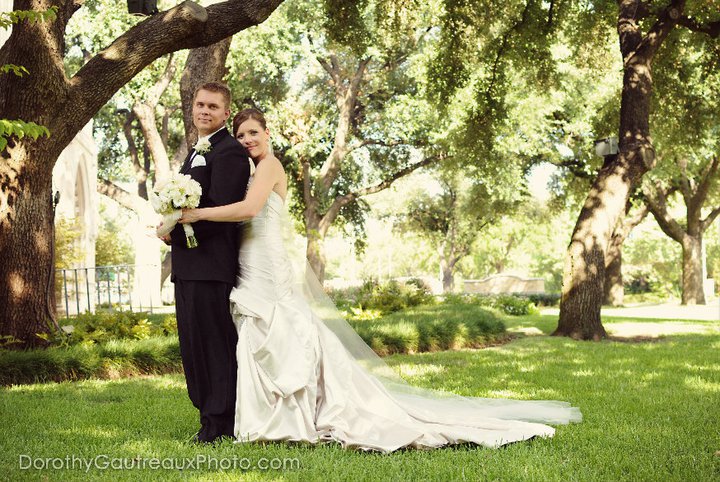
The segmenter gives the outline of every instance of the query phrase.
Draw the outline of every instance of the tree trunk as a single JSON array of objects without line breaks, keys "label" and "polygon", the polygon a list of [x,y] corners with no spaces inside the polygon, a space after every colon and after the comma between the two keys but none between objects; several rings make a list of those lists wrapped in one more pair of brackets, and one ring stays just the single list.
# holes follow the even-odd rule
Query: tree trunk
[{"label": "tree trunk", "polygon": [[600,315],[604,292],[606,254],[613,229],[623,212],[633,186],[637,183],[648,169],[648,160],[649,154],[646,147],[626,141],[623,152],[608,161],[599,173],[593,185],[574,229],[565,264],[558,326],[553,335],[558,336],[568,336],[576,339],[599,340],[607,336]]},{"label": "tree trunk", "polygon": [[442,280],[444,293],[450,293],[454,291],[454,277],[455,267],[459,261],[467,254],[467,250],[464,246],[459,249],[460,253],[456,253],[456,247],[455,243],[456,239],[455,230],[451,229],[447,238],[445,238],[438,244],[437,249],[439,260],[440,275]]},{"label": "tree trunk", "polygon": [[618,236],[613,235],[608,250],[606,261],[604,289],[604,304],[616,307],[623,305],[624,297],[624,290],[622,272],[622,241],[620,241]]},{"label": "tree trunk", "polygon": [[633,205],[629,202],[626,204],[625,215],[617,224],[611,238],[606,256],[606,267],[604,289],[604,304],[612,306],[622,306],[624,299],[624,289],[622,273],[622,249],[624,241],[633,229],[644,220],[649,211],[647,204],[640,205],[632,214],[629,213]]},{"label": "tree trunk", "polygon": [[161,265],[161,273],[160,284],[161,288],[167,279],[171,274],[172,270],[171,255],[169,250],[163,258]]},{"label": "tree trunk", "polygon": [[443,293],[450,293],[454,291],[454,275],[453,270],[444,258],[441,258],[440,263],[440,269],[442,277],[443,289]]},{"label": "tree trunk", "polygon": [[600,319],[600,309],[602,302],[605,269],[604,250],[607,245],[607,233],[599,226],[596,220],[602,217],[609,218],[613,215],[612,210],[595,208],[587,202],[580,215],[580,219],[576,225],[568,251],[564,271],[560,314],[558,326],[553,335],[569,336],[577,339],[598,340],[607,336]]},{"label": "tree trunk", "polygon": [[197,140],[197,131],[192,120],[192,108],[195,89],[202,83],[213,81],[221,81],[227,73],[226,61],[229,53],[232,37],[228,37],[214,44],[204,47],[193,49],[188,55],[180,82],[181,100],[186,142],[189,150]]},{"label": "tree trunk", "polygon": [[309,263],[312,269],[321,285],[324,283],[325,277],[325,270],[326,262],[324,242],[324,237],[317,229],[310,226],[306,229],[307,243],[306,255]]},{"label": "tree trunk", "polygon": [[611,235],[633,189],[647,171],[653,167],[655,160],[649,126],[649,117],[652,89],[651,62],[657,50],[680,18],[685,2],[681,0],[675,0],[660,13],[656,22],[644,37],[635,19],[640,2],[636,0],[624,0],[619,3],[618,29],[621,51],[624,61],[624,70],[619,131],[619,153],[615,156],[607,156],[605,164],[598,173],[576,223],[568,249],[565,265],[558,326],[553,335],[589,340],[599,340],[607,336],[600,317],[604,291],[606,255]]},{"label": "tree trunk", "polygon": [[149,159],[151,155],[154,163],[154,178],[156,181],[160,179],[165,179],[169,176],[170,170],[170,163],[166,149],[157,126],[155,115],[155,105],[137,101],[133,107],[133,111],[138,121],[145,141],[144,152],[145,169],[141,170],[145,172],[145,179],[138,181],[138,194],[145,199],[147,199],[147,174],[150,169]]},{"label": "tree trunk", "polygon": [[688,305],[705,304],[703,272],[702,265],[702,235],[695,236],[685,235],[682,242],[683,261],[682,278],[682,305]]},{"label": "tree trunk", "polygon": [[[54,221],[50,173],[38,170],[24,169],[15,170],[16,166],[24,166],[25,153],[18,149],[10,149],[12,155],[0,164],[0,176],[5,192],[9,192],[6,216],[0,218],[0,302],[0,320],[3,326],[2,335],[10,335],[22,341],[22,345],[12,345],[13,349],[43,345],[44,341],[35,334],[50,332],[55,326],[56,308],[52,302],[54,293],[53,241]],[[45,162],[52,164],[55,160],[47,158]]]},{"label": "tree trunk", "polygon": [[683,254],[682,287],[682,304],[705,304],[704,287],[704,270],[702,253],[704,232],[709,228],[720,213],[720,206],[713,209],[705,219],[701,219],[702,210],[713,183],[720,167],[720,158],[716,157],[702,169],[698,180],[688,177],[687,167],[684,161],[680,163],[681,176],[679,189],[686,205],[686,214],[684,224],[672,217],[668,209],[668,199],[670,194],[676,191],[675,187],[666,189],[658,182],[654,191],[647,188],[644,193],[647,205],[664,233],[681,245]]}]

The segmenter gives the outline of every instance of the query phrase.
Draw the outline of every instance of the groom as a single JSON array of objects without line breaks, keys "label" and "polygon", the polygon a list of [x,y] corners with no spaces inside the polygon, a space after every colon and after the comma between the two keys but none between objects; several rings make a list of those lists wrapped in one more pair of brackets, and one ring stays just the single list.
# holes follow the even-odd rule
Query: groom
[{"label": "groom", "polygon": [[[236,223],[217,223],[200,221],[193,224],[198,247],[187,248],[184,230],[179,223],[171,233],[172,280],[175,284],[176,311],[181,355],[190,400],[200,412],[201,428],[195,436],[195,442],[211,442],[222,436],[233,436],[235,407],[237,362],[236,357],[237,333],[230,313],[229,296],[237,276],[239,227]],[[231,96],[228,87],[221,83],[210,82],[201,85],[195,92],[192,112],[193,122],[198,131],[199,139],[180,170],[181,174],[188,174],[202,186],[202,192],[199,207],[208,207],[228,204],[240,201],[245,197],[250,171],[248,153],[224,126],[230,114]]]}]

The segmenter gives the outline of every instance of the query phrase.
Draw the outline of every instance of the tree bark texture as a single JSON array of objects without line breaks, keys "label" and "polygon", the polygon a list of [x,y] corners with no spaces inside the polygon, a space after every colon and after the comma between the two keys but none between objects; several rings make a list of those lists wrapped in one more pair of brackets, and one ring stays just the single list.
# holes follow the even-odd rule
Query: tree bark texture
[{"label": "tree bark texture", "polygon": [[613,232],[606,256],[606,267],[604,289],[604,304],[617,307],[623,305],[624,299],[624,289],[622,271],[622,247],[625,240],[630,233],[638,224],[644,220],[648,213],[648,208],[644,204],[637,209],[631,216],[628,212],[632,204],[627,203],[626,208],[626,215],[619,220]]}]

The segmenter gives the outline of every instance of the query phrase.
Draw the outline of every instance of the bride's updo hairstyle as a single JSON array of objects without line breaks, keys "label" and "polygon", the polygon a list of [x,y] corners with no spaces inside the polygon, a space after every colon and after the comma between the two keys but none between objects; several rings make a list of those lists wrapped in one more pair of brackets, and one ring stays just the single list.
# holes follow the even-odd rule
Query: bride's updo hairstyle
[{"label": "bride's updo hairstyle", "polygon": [[262,129],[267,129],[266,121],[263,113],[259,110],[255,108],[247,108],[240,111],[233,119],[233,136],[236,136],[239,126],[247,120],[252,119],[258,121],[262,127]]},{"label": "bride's updo hairstyle", "polygon": [[[248,120],[252,119],[258,122],[263,130],[267,129],[266,122],[264,115],[261,111],[255,108],[247,108],[240,111],[233,119],[233,137],[237,137],[237,131],[241,124],[242,124]],[[268,142],[269,153],[272,154],[273,151],[271,143]]]}]

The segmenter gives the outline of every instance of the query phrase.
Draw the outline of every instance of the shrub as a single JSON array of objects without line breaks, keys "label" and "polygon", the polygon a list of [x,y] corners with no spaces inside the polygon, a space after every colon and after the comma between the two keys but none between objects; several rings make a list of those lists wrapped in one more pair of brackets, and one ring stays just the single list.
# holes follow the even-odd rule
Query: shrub
[{"label": "shrub", "polygon": [[375,280],[369,278],[359,287],[355,287],[342,290],[331,290],[328,294],[339,309],[346,311],[349,318],[353,318],[352,313],[359,309],[365,312],[369,310],[384,314],[396,312],[414,306],[433,304],[435,300],[429,288],[421,279],[411,279],[404,283],[393,280],[382,284]]},{"label": "shrub", "polygon": [[458,293],[447,293],[443,295],[443,303],[448,304],[460,304],[467,303],[468,299],[467,295]]},{"label": "shrub", "polygon": [[501,341],[507,337],[504,324],[496,315],[489,311],[469,303],[456,303],[433,306],[422,306],[395,313],[370,321],[350,320],[351,324],[361,338],[377,353],[382,356],[398,353],[430,352],[451,349],[474,348]]},{"label": "shrub", "polygon": [[181,362],[178,339],[175,337],[158,336],[140,340],[114,340],[97,344],[80,344],[71,346],[21,351],[13,350],[0,350],[0,385],[55,381],[76,380],[93,377],[104,378],[115,378],[128,375],[163,373],[181,370]]},{"label": "shrub", "polygon": [[653,291],[656,283],[652,273],[648,270],[642,270],[639,269],[635,270],[627,270],[631,272],[625,275],[624,284],[625,293],[631,294],[648,293]]},{"label": "shrub", "polygon": [[518,316],[532,314],[537,314],[537,310],[534,304],[528,298],[511,295],[500,295],[495,299],[494,306],[509,315]]},{"label": "shrub", "polygon": [[160,336],[176,334],[177,330],[175,316],[171,314],[165,315],[151,315],[147,313],[99,311],[95,313],[85,313],[72,318],[58,321],[63,331],[63,333],[46,333],[41,336],[53,345],[74,345],[82,343],[88,345],[105,342],[111,340],[144,339],[154,336]]},{"label": "shrub", "polygon": [[528,295],[526,297],[538,307],[543,306],[550,307],[559,305],[561,295],[558,293],[541,293]]},{"label": "shrub", "polygon": [[470,294],[464,296],[448,295],[445,296],[445,304],[469,304],[484,307],[491,307],[499,310],[506,314],[517,316],[532,314],[537,314],[538,311],[533,301],[527,295],[506,295],[508,294],[498,295]]},{"label": "shrub", "polygon": [[[165,330],[175,329],[172,315],[153,315],[135,320],[135,314],[126,313],[113,325],[104,317],[84,315],[81,322],[75,321],[77,328],[67,340],[73,340],[72,346],[66,341],[63,346],[23,351],[0,349],[0,385],[84,379],[89,377],[114,378],[130,375],[174,372],[182,370],[177,336],[164,336]],[[479,347],[500,342],[509,337],[501,320],[492,312],[470,303],[458,303],[417,307],[383,316],[375,312],[363,319],[351,319],[350,323],[363,340],[381,355]],[[114,331],[124,333],[125,338],[101,341],[102,336],[107,336]],[[86,333],[87,339],[78,338],[79,333]],[[147,329],[153,334],[146,337]]]}]

